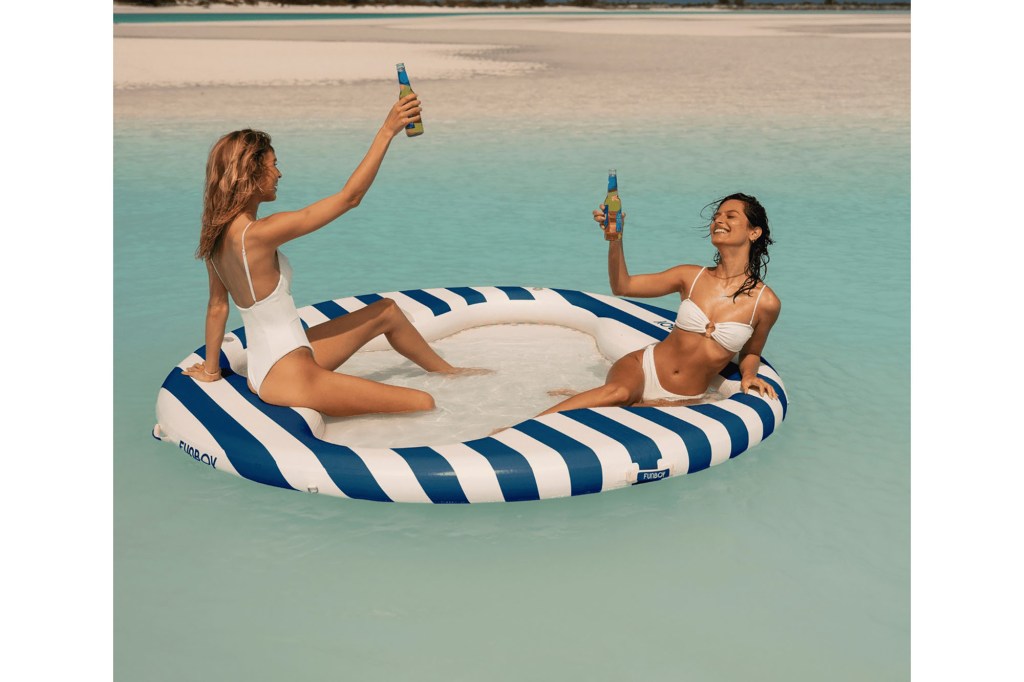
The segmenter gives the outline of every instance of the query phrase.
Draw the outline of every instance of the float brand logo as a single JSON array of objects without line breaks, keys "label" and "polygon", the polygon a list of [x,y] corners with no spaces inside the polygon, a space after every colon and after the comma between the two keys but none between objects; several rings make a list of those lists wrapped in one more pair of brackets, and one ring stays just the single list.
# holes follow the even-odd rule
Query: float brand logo
[{"label": "float brand logo", "polygon": [[216,464],[217,458],[206,453],[202,453],[196,448],[181,440],[179,443],[179,448],[183,450],[188,455],[197,461],[207,464],[216,469]]},{"label": "float brand logo", "polygon": [[668,477],[669,469],[664,469],[660,470],[646,470],[638,472],[637,483],[645,483],[660,480]]}]

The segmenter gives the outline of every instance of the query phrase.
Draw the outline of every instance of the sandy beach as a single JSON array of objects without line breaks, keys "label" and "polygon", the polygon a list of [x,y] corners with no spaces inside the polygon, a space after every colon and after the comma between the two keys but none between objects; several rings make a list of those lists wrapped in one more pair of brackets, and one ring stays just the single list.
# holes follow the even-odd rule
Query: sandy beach
[{"label": "sandy beach", "polygon": [[754,110],[771,117],[861,117],[909,123],[910,13],[769,13],[703,12],[587,13],[559,10],[527,15],[511,10],[497,17],[492,11],[459,14],[423,11],[423,16],[314,21],[279,20],[188,23],[116,24],[113,29],[115,119],[219,119],[257,106],[266,117],[293,116],[300,107],[310,119],[367,116],[367,103],[380,100],[381,84],[394,81],[394,62],[404,61],[433,118],[571,119],[593,117],[658,120],[744,118]]}]

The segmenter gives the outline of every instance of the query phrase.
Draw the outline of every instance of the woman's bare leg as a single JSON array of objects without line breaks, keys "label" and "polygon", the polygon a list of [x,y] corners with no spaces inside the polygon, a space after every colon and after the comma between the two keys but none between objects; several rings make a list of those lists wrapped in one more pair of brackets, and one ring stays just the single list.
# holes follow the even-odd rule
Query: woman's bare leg
[{"label": "woman's bare leg", "polygon": [[324,369],[316,363],[305,348],[300,348],[281,358],[273,367],[261,386],[261,398],[271,404],[312,408],[330,416],[350,416],[362,414],[408,412],[434,409],[435,403],[430,394],[414,389],[389,385]]},{"label": "woman's bare leg", "polygon": [[608,373],[604,385],[578,394],[544,411],[541,415],[581,408],[632,405],[642,398],[644,383],[642,363],[642,349],[625,355],[613,364]]},{"label": "woman's bare leg", "polygon": [[378,335],[383,334],[396,351],[429,372],[456,372],[457,370],[435,352],[392,299],[383,298],[364,308],[309,328],[306,333],[314,350],[316,362],[322,367],[332,371],[339,367],[359,349]]}]

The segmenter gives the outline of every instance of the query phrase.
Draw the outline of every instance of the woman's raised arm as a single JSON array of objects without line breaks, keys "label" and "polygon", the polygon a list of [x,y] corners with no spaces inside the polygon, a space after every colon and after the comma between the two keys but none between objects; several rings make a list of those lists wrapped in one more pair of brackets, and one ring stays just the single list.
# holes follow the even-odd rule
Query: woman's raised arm
[{"label": "woman's raised arm", "polygon": [[341,190],[298,211],[280,212],[261,220],[260,238],[273,248],[323,227],[358,205],[368,191],[374,180],[392,140],[409,123],[420,120],[420,102],[414,93],[400,99],[393,105],[384,123],[376,135],[368,151]]},{"label": "woman's raised arm", "polygon": [[[609,241],[608,266],[609,281],[612,293],[618,296],[657,297],[681,291],[684,285],[687,271],[696,267],[691,265],[679,265],[659,273],[635,275],[630,275],[626,266],[622,240]],[[600,225],[604,223],[603,205],[593,212],[594,220]],[[623,214],[623,226],[625,222],[625,214]]]}]

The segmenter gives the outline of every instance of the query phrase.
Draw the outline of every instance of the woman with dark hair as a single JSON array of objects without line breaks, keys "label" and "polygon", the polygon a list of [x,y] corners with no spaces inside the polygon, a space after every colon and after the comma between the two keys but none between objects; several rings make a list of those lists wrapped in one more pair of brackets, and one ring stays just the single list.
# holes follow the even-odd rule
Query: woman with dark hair
[{"label": "woman with dark hair", "polygon": [[392,139],[410,123],[420,120],[420,102],[413,93],[394,104],[364,158],[340,191],[297,211],[281,212],[257,219],[260,204],[276,200],[280,173],[270,136],[250,128],[226,134],[213,145],[208,158],[200,243],[196,255],[207,263],[209,295],[206,319],[206,360],[182,371],[198,381],[209,382],[222,378],[219,359],[228,313],[228,294],[242,315],[247,341],[248,386],[263,400],[274,405],[312,408],[332,416],[434,409],[433,397],[423,391],[388,385],[334,371],[368,341],[383,333],[395,350],[428,371],[452,374],[482,372],[453,367],[434,351],[391,299],[382,299],[362,309],[304,330],[290,292],[292,268],[278,248],[287,242],[320,229],[358,205],[375,178]]},{"label": "woman with dark hair", "polygon": [[[624,355],[611,366],[604,385],[576,395],[548,409],[543,414],[587,407],[671,404],[681,402],[697,402],[708,390],[714,378],[738,353],[742,392],[756,390],[760,395],[776,399],[774,387],[756,375],[768,333],[779,316],[781,305],[777,296],[762,282],[769,258],[767,248],[772,243],[766,211],[754,196],[734,193],[717,201],[709,227],[710,238],[717,251],[712,268],[685,263],[656,274],[630,275],[626,267],[622,240],[609,242],[608,269],[612,292],[618,296],[656,297],[678,292],[682,300],[672,332],[662,341]],[[603,208],[594,211],[594,219],[601,225],[605,219]]]}]

